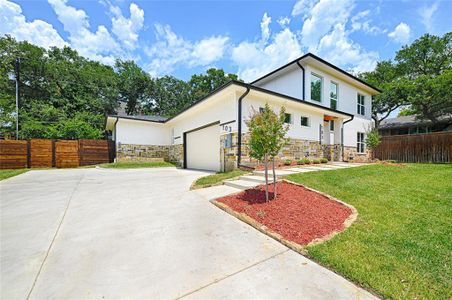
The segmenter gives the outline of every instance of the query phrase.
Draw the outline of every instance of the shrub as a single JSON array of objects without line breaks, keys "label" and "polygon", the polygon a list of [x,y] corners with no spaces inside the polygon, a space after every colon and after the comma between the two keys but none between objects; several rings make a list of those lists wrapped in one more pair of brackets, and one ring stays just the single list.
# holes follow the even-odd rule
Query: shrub
[{"label": "shrub", "polygon": [[284,165],[289,166],[292,164],[292,161],[288,159],[284,161]]},{"label": "shrub", "polygon": [[319,164],[320,162],[320,160],[316,159],[311,162],[314,164]]},{"label": "shrub", "polygon": [[301,159],[297,161],[297,164],[300,165],[304,165],[305,163],[304,159]]},{"label": "shrub", "polygon": [[322,163],[327,163],[328,161],[328,159],[327,158],[323,158],[319,161]]},{"label": "shrub", "polygon": [[305,164],[310,164],[311,162],[311,160],[307,158],[304,158],[303,160]]}]

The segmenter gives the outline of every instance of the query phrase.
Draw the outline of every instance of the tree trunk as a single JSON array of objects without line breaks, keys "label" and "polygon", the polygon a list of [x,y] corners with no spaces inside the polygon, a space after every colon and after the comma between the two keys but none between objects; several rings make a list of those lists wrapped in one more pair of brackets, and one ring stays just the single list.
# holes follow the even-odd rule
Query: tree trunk
[{"label": "tree trunk", "polygon": [[268,157],[266,154],[264,157],[265,173],[265,185],[266,183],[265,191],[266,201],[267,203],[269,199],[268,190]]},{"label": "tree trunk", "polygon": [[274,192],[274,196],[273,199],[276,200],[277,198],[277,192],[276,177],[275,170],[276,172],[275,167],[275,157],[273,157],[272,160],[273,179]]}]

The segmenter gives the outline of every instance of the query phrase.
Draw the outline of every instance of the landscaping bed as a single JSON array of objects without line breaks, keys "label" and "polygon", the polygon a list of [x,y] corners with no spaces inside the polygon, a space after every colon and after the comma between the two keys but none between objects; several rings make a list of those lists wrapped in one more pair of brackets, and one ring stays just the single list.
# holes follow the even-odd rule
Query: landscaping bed
[{"label": "landscaping bed", "polygon": [[169,162],[166,162],[163,161],[159,162],[120,162],[104,164],[99,165],[99,167],[106,168],[119,169],[140,168],[148,168],[169,167],[175,167],[175,165]]},{"label": "landscaping bed", "polygon": [[[265,226],[270,231],[282,237],[283,240],[303,246],[330,237],[334,234],[343,230],[351,223],[356,216],[355,210],[351,207],[333,198],[296,184],[285,182],[277,182],[277,199],[266,202],[265,197],[265,187],[264,185],[215,200],[216,204],[221,207],[225,205],[235,213],[247,216],[256,222],[255,227],[261,225]],[[273,185],[269,188],[271,200],[273,197]]]}]

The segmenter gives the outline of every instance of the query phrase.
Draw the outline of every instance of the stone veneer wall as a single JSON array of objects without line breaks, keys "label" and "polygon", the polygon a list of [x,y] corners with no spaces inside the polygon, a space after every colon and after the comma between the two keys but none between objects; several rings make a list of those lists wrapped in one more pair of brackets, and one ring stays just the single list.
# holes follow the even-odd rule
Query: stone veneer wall
[{"label": "stone veneer wall", "polygon": [[[311,141],[299,139],[290,139],[289,144],[284,147],[279,155],[279,161],[286,160],[284,159],[298,160],[302,158],[319,159],[324,157],[324,149],[318,141]],[[224,142],[226,138],[226,135],[222,135],[220,140],[221,144],[221,163],[223,170],[228,171],[236,168],[238,148],[237,133],[232,133],[232,147],[228,148],[224,148]],[[241,161],[243,165],[255,166],[258,162],[250,157],[248,145],[249,134],[242,134],[242,153]]]},{"label": "stone veneer wall", "polygon": [[117,160],[122,162],[127,161],[167,161],[175,163],[178,167],[183,165],[183,145],[149,145],[127,144],[119,143],[117,149]]},{"label": "stone veneer wall", "polygon": [[342,146],[339,144],[335,144],[333,145],[322,145],[323,151],[323,156],[329,160],[330,161],[342,161]]},{"label": "stone veneer wall", "polygon": [[367,149],[365,153],[358,153],[356,147],[344,146],[344,161],[355,162],[367,162],[371,161],[371,151]]}]

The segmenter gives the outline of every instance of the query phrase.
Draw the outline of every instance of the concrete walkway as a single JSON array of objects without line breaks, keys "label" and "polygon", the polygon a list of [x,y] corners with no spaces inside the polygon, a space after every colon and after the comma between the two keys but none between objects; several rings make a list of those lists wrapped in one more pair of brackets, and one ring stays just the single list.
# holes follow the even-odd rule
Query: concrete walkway
[{"label": "concrete walkway", "polygon": [[[288,168],[276,169],[275,172],[276,178],[280,179],[285,176],[300,173],[319,171],[326,171],[347,168],[363,166],[368,164],[360,163],[352,163],[336,162],[332,162],[327,164],[303,165]],[[237,179],[223,181],[225,185],[241,190],[249,189],[265,183],[265,171],[261,170],[257,170],[251,175],[242,176]],[[270,183],[274,182],[273,181],[273,171],[269,170],[268,174]]]},{"label": "concrete walkway", "polygon": [[372,295],[332,272],[312,262],[222,211],[207,201],[210,197],[232,192],[234,188],[223,186],[197,191],[187,191],[193,180],[206,174],[202,172],[164,168],[158,169],[114,170],[88,169],[48,170],[32,171],[0,182],[1,214],[1,299],[172,299],[185,297],[195,299],[234,299],[238,298],[269,299],[373,299]]}]

